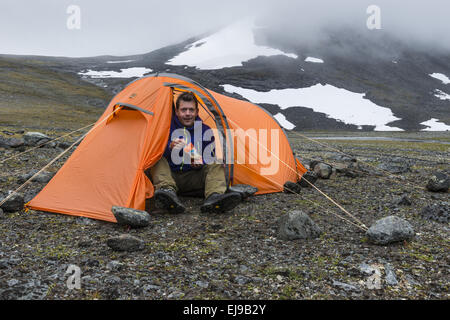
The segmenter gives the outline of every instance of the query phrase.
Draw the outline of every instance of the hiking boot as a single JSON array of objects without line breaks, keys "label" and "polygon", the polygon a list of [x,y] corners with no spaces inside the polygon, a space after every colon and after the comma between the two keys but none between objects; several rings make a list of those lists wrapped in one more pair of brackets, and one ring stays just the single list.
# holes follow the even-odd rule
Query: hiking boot
[{"label": "hiking boot", "polygon": [[241,201],[241,195],[236,192],[232,192],[228,193],[222,194],[215,193],[211,194],[205,201],[201,208],[201,212],[209,212],[220,213],[228,211],[236,207]]},{"label": "hiking boot", "polygon": [[170,212],[168,213],[183,213],[185,210],[185,208],[181,202],[178,198],[175,191],[173,189],[167,188],[162,188],[155,191],[155,199],[159,201],[163,204],[164,208]]}]

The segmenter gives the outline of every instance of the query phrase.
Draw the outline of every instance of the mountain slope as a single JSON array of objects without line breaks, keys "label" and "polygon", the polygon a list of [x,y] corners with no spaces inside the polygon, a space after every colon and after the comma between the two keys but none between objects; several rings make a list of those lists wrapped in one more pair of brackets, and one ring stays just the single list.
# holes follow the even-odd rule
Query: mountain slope
[{"label": "mountain slope", "polygon": [[[176,73],[191,78],[220,93],[241,99],[246,99],[265,107],[274,114],[284,118],[294,126],[294,130],[410,130],[414,131],[428,129],[450,130],[450,85],[443,80],[450,75],[450,53],[434,52],[412,47],[382,32],[358,32],[346,29],[326,31],[320,41],[308,42],[297,41],[293,35],[285,36],[277,29],[260,27],[250,20],[243,20],[219,30],[144,54],[120,57],[108,56],[76,59],[32,57],[33,59],[45,62],[46,66],[55,72],[72,72],[82,79],[105,89],[111,95],[115,94],[136,77],[155,72],[165,72]],[[313,88],[317,89],[311,97],[307,95]],[[256,101],[251,99],[256,95],[262,98]],[[365,114],[368,120],[360,117]]]}]

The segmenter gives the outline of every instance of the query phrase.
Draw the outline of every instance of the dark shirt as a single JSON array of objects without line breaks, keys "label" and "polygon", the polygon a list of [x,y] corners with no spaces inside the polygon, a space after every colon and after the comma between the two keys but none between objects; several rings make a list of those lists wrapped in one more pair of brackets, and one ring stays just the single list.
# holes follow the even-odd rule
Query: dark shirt
[{"label": "dark shirt", "polygon": [[[208,125],[204,124],[198,115],[192,127],[185,127],[179,120],[175,113],[172,118],[169,137],[164,154],[164,156],[167,160],[172,171],[180,171],[184,172],[199,169],[202,167],[193,168],[187,156],[183,157],[183,149],[180,150],[178,154],[179,158],[174,160],[176,161],[182,159],[180,165],[173,162],[171,157],[172,151],[169,147],[172,141],[178,138],[184,139],[187,143],[187,144],[192,143],[199,154],[202,155],[202,164],[208,164],[208,159],[214,158],[215,151],[214,144],[210,145],[214,140],[214,136],[210,134],[205,136],[205,132],[212,129]],[[211,153],[206,154],[204,150],[211,151]],[[172,133],[177,130],[176,136]],[[204,137],[209,140],[204,141]],[[207,155],[207,158],[203,157]]]}]

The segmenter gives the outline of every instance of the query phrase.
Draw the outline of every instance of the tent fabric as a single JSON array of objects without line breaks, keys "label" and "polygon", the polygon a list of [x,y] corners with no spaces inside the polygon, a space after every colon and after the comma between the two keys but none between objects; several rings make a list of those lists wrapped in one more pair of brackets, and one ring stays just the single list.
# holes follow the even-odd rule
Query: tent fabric
[{"label": "tent fabric", "polygon": [[80,216],[113,222],[117,222],[111,211],[113,205],[145,210],[145,200],[154,196],[154,187],[144,171],[152,166],[162,157],[169,135],[174,99],[174,89],[164,84],[174,83],[196,92],[201,103],[208,104],[211,110],[200,109],[199,115],[204,122],[212,128],[216,128],[225,135],[224,144],[229,153],[227,167],[231,185],[240,184],[248,184],[258,188],[257,194],[262,194],[283,191],[283,186],[286,181],[297,181],[307,171],[295,157],[284,132],[275,120],[261,108],[250,103],[225,96],[207,89],[193,81],[177,75],[165,74],[157,74],[137,79],[127,86],[113,98],[98,121],[54,177],[26,206],[31,209]]}]

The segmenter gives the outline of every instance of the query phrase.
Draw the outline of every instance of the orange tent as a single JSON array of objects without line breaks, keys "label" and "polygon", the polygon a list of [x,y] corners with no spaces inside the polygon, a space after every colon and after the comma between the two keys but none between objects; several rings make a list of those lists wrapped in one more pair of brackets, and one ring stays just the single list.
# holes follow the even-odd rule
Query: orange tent
[{"label": "orange tent", "polygon": [[153,197],[154,187],[144,171],[152,166],[162,157],[169,135],[174,99],[179,92],[186,91],[193,92],[199,100],[200,106],[199,117],[214,130],[217,154],[225,164],[228,185],[248,184],[258,188],[257,194],[283,191],[283,184],[287,181],[298,181],[306,170],[295,157],[284,131],[270,113],[252,103],[231,98],[209,90],[192,80],[178,75],[165,73],[146,76],[133,81],[114,97],[103,114],[63,166],[39,194],[28,203],[27,207],[36,210],[82,216],[106,221],[117,222],[110,209],[113,205],[145,210],[145,199]]}]

